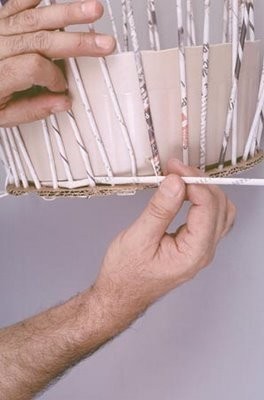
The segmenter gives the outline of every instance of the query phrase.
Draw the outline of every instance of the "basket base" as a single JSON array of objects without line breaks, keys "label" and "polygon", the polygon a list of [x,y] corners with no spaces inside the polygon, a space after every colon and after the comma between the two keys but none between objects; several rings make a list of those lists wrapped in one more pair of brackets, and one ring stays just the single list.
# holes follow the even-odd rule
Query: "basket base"
[{"label": "basket base", "polygon": [[[41,197],[46,199],[59,198],[88,198],[100,196],[108,196],[112,195],[127,196],[136,194],[136,192],[157,187],[157,185],[145,184],[109,186],[104,185],[93,187],[86,187],[75,189],[68,189],[62,188],[54,189],[50,187],[43,187],[39,190],[32,186],[26,189],[22,187],[17,188],[14,184],[9,184],[7,187],[7,193],[14,196],[19,196],[29,194],[36,194]],[[260,151],[255,157],[250,159],[247,161],[240,160],[236,167],[227,163],[224,169],[220,171],[217,167],[211,167],[207,172],[210,177],[230,177],[249,170],[264,161],[264,151]]]}]

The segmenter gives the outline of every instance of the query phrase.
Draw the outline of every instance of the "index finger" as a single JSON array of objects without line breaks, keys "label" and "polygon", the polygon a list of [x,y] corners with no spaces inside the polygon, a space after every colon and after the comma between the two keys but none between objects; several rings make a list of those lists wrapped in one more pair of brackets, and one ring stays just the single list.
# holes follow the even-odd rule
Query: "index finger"
[{"label": "index finger", "polygon": [[55,30],[66,27],[70,25],[89,23],[93,23],[103,15],[103,7],[101,3],[95,0],[87,0],[85,1],[78,1],[73,3],[55,4],[50,6],[34,8],[29,9],[12,16],[0,20],[0,34],[4,36],[21,34],[39,31],[42,30]]}]

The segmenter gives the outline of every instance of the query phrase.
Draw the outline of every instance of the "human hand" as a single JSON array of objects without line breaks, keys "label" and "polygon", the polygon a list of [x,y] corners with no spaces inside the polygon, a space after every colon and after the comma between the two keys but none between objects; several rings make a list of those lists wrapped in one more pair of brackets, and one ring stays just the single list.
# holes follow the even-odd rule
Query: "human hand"
[{"label": "human hand", "polygon": [[[150,305],[156,300],[181,284],[190,280],[213,260],[218,243],[229,231],[234,223],[236,211],[234,206],[220,189],[214,186],[186,186],[180,176],[198,176],[199,172],[195,169],[183,166],[179,161],[174,160],[169,163],[168,168],[169,175],[154,196],[145,210],[132,226],[120,234],[110,247],[103,263],[102,269],[94,288],[99,300],[104,304],[104,309],[111,314],[111,320],[115,320],[117,331],[121,330],[131,322]],[[166,231],[186,200],[191,204],[185,225],[179,228],[176,233],[167,235]]]},{"label": "human hand", "polygon": [[[66,4],[57,4],[46,7],[35,8],[41,0],[9,0],[0,10],[0,126],[6,127],[41,119],[53,113],[68,110],[71,106],[70,97],[65,93],[67,89],[67,83],[63,74],[59,67],[50,60],[55,59],[82,56],[105,56],[111,53],[115,47],[115,42],[112,37],[95,33],[74,33],[57,31],[59,29],[74,24],[93,23],[103,15],[103,7],[99,1],[93,0],[80,1]],[[34,85],[46,88],[45,93],[30,97],[14,98],[14,94],[29,89]]]}]

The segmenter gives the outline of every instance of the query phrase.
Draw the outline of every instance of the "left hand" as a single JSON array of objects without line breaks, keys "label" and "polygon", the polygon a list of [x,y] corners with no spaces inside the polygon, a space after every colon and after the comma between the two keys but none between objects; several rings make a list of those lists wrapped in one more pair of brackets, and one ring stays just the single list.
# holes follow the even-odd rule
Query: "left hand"
[{"label": "left hand", "polygon": [[[58,30],[69,25],[96,22],[103,14],[103,7],[100,1],[94,0],[79,1],[65,4],[55,4],[50,6],[35,8],[41,0],[9,0],[4,7],[0,9],[0,126],[7,127],[42,119],[53,113],[68,110],[71,106],[71,97],[66,93],[67,85],[66,80],[61,69],[51,60],[82,56],[91,56],[96,57],[109,55],[115,49],[115,41],[113,37],[93,32],[63,32]],[[27,91],[33,86],[37,86],[44,89],[37,94],[29,96]]]}]

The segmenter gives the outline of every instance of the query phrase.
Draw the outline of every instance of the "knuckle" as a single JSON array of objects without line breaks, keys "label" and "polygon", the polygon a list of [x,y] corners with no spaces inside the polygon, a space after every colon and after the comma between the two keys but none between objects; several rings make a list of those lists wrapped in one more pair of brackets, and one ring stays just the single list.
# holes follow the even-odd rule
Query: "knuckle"
[{"label": "knuckle", "polygon": [[[83,47],[87,45],[87,38],[91,36],[87,36],[87,34],[83,32],[80,32],[78,35],[76,46],[78,50],[79,49],[85,48]],[[90,44],[90,39],[89,42]]]},{"label": "knuckle", "polygon": [[66,3],[68,4],[65,4],[62,10],[62,19],[67,23],[72,17],[72,8],[70,3]]},{"label": "knuckle", "polygon": [[27,67],[25,73],[28,77],[31,82],[32,85],[37,83],[37,81],[39,77],[42,72],[45,60],[43,57],[38,54],[31,54],[26,56],[26,59],[25,64]]},{"label": "knuckle", "polygon": [[7,82],[14,78],[15,78],[15,73],[13,68],[14,64],[7,61],[5,61],[0,63],[0,71],[1,81],[3,82]]},{"label": "knuckle", "polygon": [[17,12],[23,8],[23,0],[13,0],[12,3],[12,10],[13,12]]},{"label": "knuckle", "polygon": [[[32,9],[20,14],[20,24],[22,27],[29,28],[34,28],[38,26],[38,17],[37,13],[35,9]],[[19,17],[19,14],[18,15]]]},{"label": "knuckle", "polygon": [[193,247],[189,244],[184,235],[180,236],[182,237],[177,237],[176,240],[176,245],[179,253],[185,255],[186,255],[187,260],[189,257],[190,259],[193,264]]},{"label": "knuckle", "polygon": [[15,36],[10,36],[5,38],[1,38],[1,47],[4,51],[6,53],[9,55],[18,54],[20,54],[24,52],[26,48],[26,44],[24,35],[13,35]]},{"label": "knuckle", "polygon": [[50,48],[51,42],[51,36],[49,32],[45,31],[38,31],[40,32],[36,32],[33,37],[33,45],[36,49],[41,50],[47,50]]},{"label": "knuckle", "polygon": [[158,203],[154,200],[151,200],[148,207],[148,212],[150,216],[156,218],[160,220],[167,220],[171,215],[170,211],[163,205]]},{"label": "knuckle", "polygon": [[34,74],[35,73],[40,70],[43,66],[43,57],[42,57],[38,54],[31,54],[27,56],[27,66],[30,72]]},{"label": "knuckle", "polygon": [[38,24],[38,16],[36,10],[32,9],[18,14],[13,15],[8,18],[7,17],[6,23],[8,31],[13,32],[14,30],[17,31],[18,29],[24,31],[32,30],[32,28],[37,28]]}]

